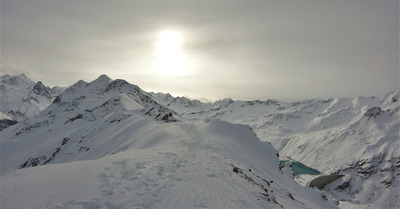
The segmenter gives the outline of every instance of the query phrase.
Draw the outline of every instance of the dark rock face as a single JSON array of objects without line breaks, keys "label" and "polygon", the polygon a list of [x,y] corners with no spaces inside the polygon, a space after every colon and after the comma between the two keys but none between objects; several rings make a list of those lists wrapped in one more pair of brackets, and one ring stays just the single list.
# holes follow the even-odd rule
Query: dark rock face
[{"label": "dark rock face", "polygon": [[365,114],[365,115],[367,118],[371,118],[371,117],[375,118],[381,114],[382,113],[382,109],[379,107],[373,107],[369,109],[368,109]]},{"label": "dark rock face", "polygon": [[323,189],[325,186],[339,178],[343,177],[345,175],[328,175],[326,176],[321,176],[311,181],[309,187],[317,187],[319,189]]},{"label": "dark rock face", "polygon": [[51,98],[51,90],[50,88],[45,86],[41,81],[39,81],[34,85],[32,90],[35,94],[43,96],[50,98]]},{"label": "dark rock face", "polygon": [[4,129],[17,123],[17,121],[15,120],[5,119],[1,119],[0,122],[0,131],[2,131]]}]

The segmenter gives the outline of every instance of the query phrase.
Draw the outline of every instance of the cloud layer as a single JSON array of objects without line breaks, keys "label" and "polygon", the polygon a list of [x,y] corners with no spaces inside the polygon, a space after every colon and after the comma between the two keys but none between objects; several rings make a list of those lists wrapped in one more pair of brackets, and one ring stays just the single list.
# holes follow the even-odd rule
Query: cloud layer
[{"label": "cloud layer", "polygon": [[[23,1],[1,0],[1,45],[2,73],[26,73],[35,79],[46,81],[51,84],[67,85],[82,79],[89,81],[104,73],[114,78],[123,78],[149,91],[161,91],[179,95],[216,98],[231,97],[238,99],[265,99],[269,98],[292,99],[383,94],[399,87],[399,2],[395,0],[375,1],[356,0],[350,1],[193,1],[45,1]],[[182,51],[190,62],[189,75],[182,77],[172,77],[154,74],[155,48],[158,33],[167,29],[179,31],[183,36]]]}]

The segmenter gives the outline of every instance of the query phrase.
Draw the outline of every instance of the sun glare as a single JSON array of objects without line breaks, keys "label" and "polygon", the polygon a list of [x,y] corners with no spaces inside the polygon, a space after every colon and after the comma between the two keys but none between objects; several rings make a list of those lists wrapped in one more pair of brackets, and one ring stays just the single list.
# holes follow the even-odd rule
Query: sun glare
[{"label": "sun glare", "polygon": [[182,76],[186,74],[185,69],[186,65],[184,55],[183,57],[181,46],[182,40],[182,36],[177,31],[168,30],[160,33],[158,37],[157,43],[156,56],[156,70],[158,74],[170,76]]}]

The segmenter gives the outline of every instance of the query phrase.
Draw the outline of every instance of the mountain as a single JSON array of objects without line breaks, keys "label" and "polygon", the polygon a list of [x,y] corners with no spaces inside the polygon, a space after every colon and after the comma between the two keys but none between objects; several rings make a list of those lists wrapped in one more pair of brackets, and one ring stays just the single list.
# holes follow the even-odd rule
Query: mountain
[{"label": "mountain", "polygon": [[0,111],[9,116],[14,120],[21,122],[28,118],[31,118],[35,116],[48,106],[49,106],[56,96],[62,92],[65,89],[61,87],[48,88],[50,87],[44,85],[41,81],[35,82],[30,79],[24,74],[17,75],[19,76],[4,75],[0,77],[1,82],[0,89]]},{"label": "mountain", "polygon": [[[161,103],[170,108],[186,119],[200,119],[211,118],[223,120],[236,124],[245,124],[250,126],[255,132],[261,141],[272,143],[282,157],[295,160],[319,171],[324,175],[344,175],[343,177],[323,189],[339,200],[341,207],[394,208],[400,208],[399,177],[400,173],[399,106],[399,89],[382,97],[363,97],[320,100],[308,100],[290,103],[274,100],[258,101],[235,101],[231,99],[225,99],[210,103],[205,103],[195,100],[190,100],[184,97],[173,97],[169,94],[153,93],[154,97]],[[299,175],[295,180],[306,186],[315,176]]]},{"label": "mountain", "polygon": [[[67,162],[82,159],[93,159],[92,155],[83,157],[74,155],[64,158],[60,161],[52,155],[55,153],[43,148],[43,144],[50,146],[50,150],[57,149],[58,142],[49,140],[59,135],[63,141],[73,138],[82,144],[83,149],[95,149],[92,147],[88,147],[84,139],[91,134],[101,137],[102,134],[113,136],[119,132],[111,133],[102,133],[102,130],[106,130],[104,126],[109,126],[115,123],[117,125],[122,121],[126,120],[130,122],[135,122],[137,115],[157,121],[170,122],[178,121],[179,117],[174,116],[174,112],[155,102],[153,98],[148,94],[135,85],[130,84],[123,80],[112,80],[104,74],[90,83],[80,80],[62,93],[44,110],[39,115],[11,128],[4,134],[4,138],[9,140],[13,148],[3,152],[6,156],[2,162],[2,172],[19,167],[28,167],[46,164],[52,162]],[[25,159],[17,150],[24,149],[25,144],[14,143],[14,139],[21,141],[27,140],[31,143],[29,151],[33,155]],[[96,159],[114,151],[109,145],[100,150],[93,150]],[[97,147],[101,147],[98,139],[95,143]],[[17,157],[21,157],[20,161],[14,161]]]},{"label": "mountain", "polygon": [[36,116],[0,132],[1,176],[2,194],[0,198],[2,208],[117,208],[336,208],[337,201],[324,192],[300,186],[293,179],[293,173],[288,167],[280,168],[276,150],[269,143],[261,142],[249,126],[230,123],[214,119],[190,120],[183,119],[174,111],[156,101],[152,95],[123,80],[113,80],[103,75],[91,82],[79,81],[60,94],[53,103]]},{"label": "mountain", "polygon": [[[81,80],[66,89],[48,88],[40,82],[35,83],[23,74],[19,76],[2,76],[1,101],[11,107],[20,107],[17,98],[29,101],[18,109],[23,116],[17,124],[0,131],[1,181],[2,189],[1,208],[213,208],[399,208],[400,145],[399,134],[399,90],[392,92],[382,97],[364,97],[288,102],[273,100],[236,101],[229,98],[210,103],[159,93],[148,93],[124,80],[113,80],[104,74],[90,83]],[[36,104],[32,98],[51,98],[47,106],[40,103],[43,110],[31,117],[26,116]],[[337,179],[332,182],[324,182],[320,189],[306,188],[318,179]],[[8,115],[0,114],[0,126],[3,120],[13,120]]]}]

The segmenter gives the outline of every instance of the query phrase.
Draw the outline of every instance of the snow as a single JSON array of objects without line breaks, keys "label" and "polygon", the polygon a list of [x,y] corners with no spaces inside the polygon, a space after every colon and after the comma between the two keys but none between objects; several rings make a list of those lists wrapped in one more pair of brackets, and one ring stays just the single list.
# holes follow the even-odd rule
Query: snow
[{"label": "snow", "polygon": [[38,114],[48,106],[50,105],[53,100],[64,88],[58,87],[53,89],[53,90],[46,86],[40,81],[36,83],[28,78],[25,74],[21,74],[17,76],[6,75],[0,76],[0,95],[1,93],[0,107],[0,111],[8,115],[19,122],[21,122]]},{"label": "snow", "polygon": [[12,118],[4,113],[0,111],[0,120],[7,119],[12,120]]},{"label": "snow", "polygon": [[[400,201],[398,170],[398,164],[400,143],[399,134],[399,89],[381,97],[369,97],[341,98],[326,100],[311,100],[289,103],[274,100],[260,101],[235,101],[227,99],[211,103],[203,103],[196,101],[195,105],[186,99],[174,98],[167,94],[158,93],[153,95],[163,104],[169,107],[184,118],[216,118],[234,123],[250,125],[261,141],[270,142],[280,153],[304,164],[320,171],[326,175],[337,173],[353,176],[350,181],[350,187],[354,187],[354,191],[329,191],[335,198],[356,199],[360,205],[372,205],[376,208],[398,208]],[[299,184],[306,185],[311,179],[299,177]],[[356,166],[362,162],[367,162],[371,165],[368,169]]]},{"label": "snow", "polygon": [[80,81],[65,91],[48,107],[36,117],[0,132],[2,207],[11,209],[16,208],[266,208],[335,208],[336,200],[324,200],[320,191],[302,187],[293,181],[292,174],[279,171],[279,161],[275,149],[268,143],[261,142],[249,126],[212,119],[198,120],[159,120],[157,115],[166,112],[174,117],[175,113],[155,101],[151,96],[137,87],[122,80],[113,81],[104,76],[90,83]]},{"label": "snow", "polygon": [[[1,178],[1,193],[0,200],[2,208],[86,208],[316,208],[400,208],[398,160],[400,156],[398,90],[381,97],[364,97],[323,100],[308,100],[292,103],[271,100],[237,101],[225,99],[210,103],[206,103],[181,97],[175,98],[168,94],[150,94],[123,80],[113,80],[105,75],[91,82],[79,81],[64,91],[48,105],[40,104],[43,109],[40,113],[0,132]],[[284,158],[293,159],[320,171],[321,175],[338,174],[345,176],[324,187],[324,191],[306,187],[311,180],[319,176],[299,175],[293,178],[293,172],[288,166],[280,169],[278,153]],[[2,76],[2,91],[6,87],[24,96],[34,83],[23,85],[30,79],[25,76],[12,80],[12,76]],[[20,101],[2,95],[1,99],[11,104]],[[38,92],[48,92],[41,84]],[[30,109],[20,109],[21,113],[29,113]],[[11,84],[20,82],[18,86],[10,88]]]},{"label": "snow", "polygon": [[[125,145],[125,141],[131,141],[126,150],[99,158],[96,154],[102,148],[94,146],[85,156],[94,160],[75,161],[67,163],[58,163],[30,168],[15,170],[2,176],[1,182],[2,188],[2,206],[9,209],[18,208],[177,208],[266,208],[281,208],[280,204],[287,208],[335,208],[334,202],[328,202],[322,199],[320,192],[297,185],[290,176],[283,176],[278,168],[278,159],[275,151],[269,144],[260,142],[248,126],[231,124],[222,121],[214,120],[153,124],[158,131],[149,131],[148,125],[155,123],[146,119],[147,126],[143,126],[133,134],[126,134],[111,137],[113,144]],[[250,176],[257,184],[262,185],[268,190],[269,200],[259,193],[266,192],[260,187],[241,176]],[[243,169],[243,174],[232,172],[233,165]],[[292,194],[295,200],[288,198],[288,193]],[[268,184],[261,179],[265,179],[272,182]],[[127,140],[117,140],[125,136]],[[111,139],[98,139],[105,142]],[[142,137],[135,138],[139,133]],[[277,203],[273,202],[273,197]]]}]

